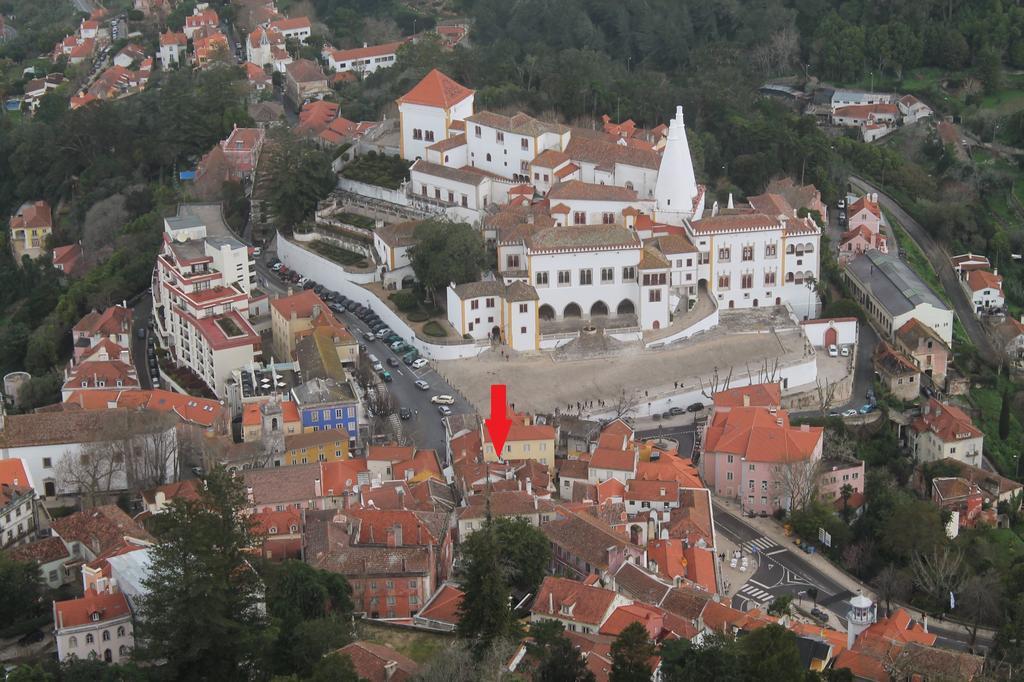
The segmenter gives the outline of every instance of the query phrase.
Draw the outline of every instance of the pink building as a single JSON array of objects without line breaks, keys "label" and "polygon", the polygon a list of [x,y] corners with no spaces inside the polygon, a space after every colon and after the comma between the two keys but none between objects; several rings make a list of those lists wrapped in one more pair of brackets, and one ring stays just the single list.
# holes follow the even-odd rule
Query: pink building
[{"label": "pink building", "polygon": [[250,177],[255,169],[265,138],[265,130],[261,128],[240,128],[236,125],[227,140],[220,143],[225,157],[231,169],[231,174],[234,179],[241,179]]},{"label": "pink building", "polygon": [[830,502],[841,499],[843,486],[849,485],[854,493],[864,493],[865,487],[864,463],[862,460],[832,457],[821,460],[821,473],[819,477],[818,493],[820,498]]},{"label": "pink building", "polygon": [[872,232],[870,228],[863,224],[859,225],[843,233],[840,242],[838,258],[840,265],[844,266],[850,261],[870,249],[875,249],[883,253],[888,253],[886,236],[878,232]]},{"label": "pink building", "polygon": [[862,197],[855,201],[849,206],[848,213],[848,224],[852,230],[862,225],[868,228],[872,234],[878,234],[880,230],[881,218],[881,212],[877,202],[877,194],[871,194]]},{"label": "pink building", "polygon": [[699,463],[701,474],[707,486],[717,495],[738,500],[745,511],[771,513],[780,508],[790,508],[793,491],[785,482],[788,472],[795,468],[815,466],[822,456],[823,428],[804,425],[796,427],[790,425],[787,411],[773,407],[732,407],[725,412],[716,406],[704,440],[704,452]]}]

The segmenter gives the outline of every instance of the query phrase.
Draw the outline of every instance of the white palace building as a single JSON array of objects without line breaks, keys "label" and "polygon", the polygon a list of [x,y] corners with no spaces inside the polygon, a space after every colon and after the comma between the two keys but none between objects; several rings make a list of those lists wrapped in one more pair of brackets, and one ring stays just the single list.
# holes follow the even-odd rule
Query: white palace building
[{"label": "white palace building", "polygon": [[681,106],[668,126],[640,132],[631,121],[591,130],[540,121],[521,112],[511,116],[473,110],[474,92],[434,69],[399,101],[402,157],[413,161],[406,190],[410,200],[478,226],[497,247],[498,269],[486,281],[448,287],[448,320],[457,333],[479,339],[499,339],[518,351],[539,350],[545,332],[564,331],[575,322],[642,335],[673,336],[662,331],[694,322],[691,312],[735,308],[786,305],[803,320],[816,317],[821,229],[811,217],[803,217],[778,193],[749,197],[745,205],[705,208],[705,188],[696,182]]}]

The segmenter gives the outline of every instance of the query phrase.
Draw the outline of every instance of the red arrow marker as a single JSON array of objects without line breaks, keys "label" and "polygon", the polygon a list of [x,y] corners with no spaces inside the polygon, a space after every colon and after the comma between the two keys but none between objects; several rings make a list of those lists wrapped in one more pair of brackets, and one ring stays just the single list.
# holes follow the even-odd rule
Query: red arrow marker
[{"label": "red arrow marker", "polygon": [[491,439],[497,457],[500,461],[512,421],[508,418],[506,400],[506,384],[491,384],[491,417],[485,420],[485,424]]}]

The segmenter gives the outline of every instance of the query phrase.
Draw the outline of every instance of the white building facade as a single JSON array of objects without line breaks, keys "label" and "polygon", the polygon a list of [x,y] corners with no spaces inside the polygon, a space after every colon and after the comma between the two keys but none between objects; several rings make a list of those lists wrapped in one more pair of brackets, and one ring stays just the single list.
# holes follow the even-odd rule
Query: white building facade
[{"label": "white building facade", "polygon": [[434,68],[419,84],[398,100],[401,134],[400,153],[403,158],[413,160],[426,158],[426,148],[435,143],[444,140],[461,131],[453,127],[453,123],[463,121],[473,114],[474,91],[460,85]]}]

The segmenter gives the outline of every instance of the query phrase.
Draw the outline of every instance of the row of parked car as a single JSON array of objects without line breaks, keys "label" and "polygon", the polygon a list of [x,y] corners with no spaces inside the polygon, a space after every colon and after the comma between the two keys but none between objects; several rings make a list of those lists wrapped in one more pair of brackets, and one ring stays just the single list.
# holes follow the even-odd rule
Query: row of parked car
[{"label": "row of parked car", "polygon": [[[419,369],[428,365],[428,361],[420,356],[418,351],[396,333],[369,307],[352,300],[337,292],[332,291],[295,271],[289,269],[275,257],[268,262],[269,268],[284,280],[289,281],[308,290],[312,290],[326,302],[331,310],[337,313],[348,313],[365,323],[370,330],[361,332],[361,337],[365,343],[360,343],[360,351],[367,354],[367,359],[381,380],[386,383],[393,381],[393,377],[385,365],[395,368],[402,363],[414,369]],[[455,403],[453,396],[442,394],[431,396],[431,402],[437,406],[442,416],[447,416],[451,414],[449,406]],[[375,354],[369,353],[368,344],[379,343],[386,345],[397,357],[388,356],[383,364]],[[430,390],[430,384],[424,380],[420,379],[413,382],[419,389],[425,391]],[[409,419],[413,415],[406,407],[399,411],[401,419]]]}]

